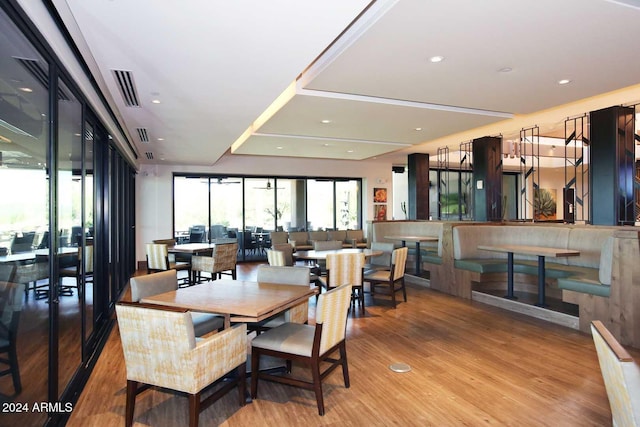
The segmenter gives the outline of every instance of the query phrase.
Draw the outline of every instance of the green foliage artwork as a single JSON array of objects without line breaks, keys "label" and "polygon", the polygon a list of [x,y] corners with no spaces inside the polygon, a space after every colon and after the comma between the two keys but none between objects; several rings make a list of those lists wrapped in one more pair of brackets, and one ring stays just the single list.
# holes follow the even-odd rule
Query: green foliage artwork
[{"label": "green foliage artwork", "polygon": [[534,192],[534,219],[541,220],[556,219],[556,211],[557,207],[556,198],[556,189],[536,189]]}]

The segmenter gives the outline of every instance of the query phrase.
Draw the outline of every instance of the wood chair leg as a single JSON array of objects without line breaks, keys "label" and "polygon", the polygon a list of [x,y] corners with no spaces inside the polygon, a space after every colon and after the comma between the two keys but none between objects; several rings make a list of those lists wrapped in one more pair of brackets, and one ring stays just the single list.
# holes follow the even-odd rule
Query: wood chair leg
[{"label": "wood chair leg", "polygon": [[314,387],[317,402],[318,412],[320,416],[324,416],[324,404],[323,399],[321,379],[320,370],[320,363],[318,360],[314,360],[311,367]]},{"label": "wood chair leg", "polygon": [[401,281],[403,294],[404,300],[404,302],[407,302],[406,288],[405,283],[404,277],[402,277]]},{"label": "wood chair leg", "polygon": [[251,390],[250,395],[252,399],[257,398],[258,378],[259,372],[259,356],[260,358],[259,350],[252,348],[251,365]]},{"label": "wood chair leg", "polygon": [[200,392],[189,395],[189,427],[198,427],[200,408]]},{"label": "wood chair leg", "polygon": [[135,381],[127,380],[126,395],[125,423],[125,427],[131,427],[133,423],[133,419],[135,406],[135,401],[138,383]]},{"label": "wood chair leg", "polygon": [[21,393],[22,389],[18,361],[17,352],[15,344],[15,337],[13,343],[11,346],[9,352],[9,360],[11,373],[15,391],[16,395]]},{"label": "wood chair leg", "polygon": [[392,300],[392,304],[394,309],[396,308],[396,299],[395,294],[396,294],[395,290],[395,286],[393,282],[391,282],[390,285],[390,291]]},{"label": "wood chair leg", "polygon": [[242,363],[241,365],[237,367],[238,382],[238,386],[239,404],[241,407],[245,405],[246,401],[246,363]]},{"label": "wood chair leg", "polygon": [[348,369],[346,349],[346,342],[344,341],[343,340],[339,348],[343,373],[343,377],[345,386],[345,388],[349,388],[350,386],[349,374]]}]

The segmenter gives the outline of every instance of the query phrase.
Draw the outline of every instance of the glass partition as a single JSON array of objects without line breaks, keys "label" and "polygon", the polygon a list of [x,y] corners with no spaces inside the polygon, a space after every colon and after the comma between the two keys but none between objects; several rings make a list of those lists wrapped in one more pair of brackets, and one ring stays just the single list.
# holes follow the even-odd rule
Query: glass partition
[{"label": "glass partition", "polygon": [[307,182],[307,191],[310,196],[307,200],[307,230],[318,230],[331,229],[335,228],[334,222],[335,218],[334,211],[335,207],[334,184],[332,180],[309,179]]}]

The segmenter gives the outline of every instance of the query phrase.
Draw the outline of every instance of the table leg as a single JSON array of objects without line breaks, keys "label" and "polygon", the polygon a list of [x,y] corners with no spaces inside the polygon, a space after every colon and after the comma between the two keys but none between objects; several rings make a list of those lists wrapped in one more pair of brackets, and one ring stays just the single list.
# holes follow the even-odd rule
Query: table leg
[{"label": "table leg", "polygon": [[416,264],[415,268],[416,276],[420,276],[421,272],[421,257],[420,246],[420,242],[416,242]]},{"label": "table leg", "polygon": [[511,299],[518,299],[514,294],[514,256],[513,252],[508,252],[508,261],[507,294],[504,298]]},{"label": "table leg", "polygon": [[547,307],[546,301],[545,288],[545,256],[538,256],[538,301],[535,305],[539,307]]}]

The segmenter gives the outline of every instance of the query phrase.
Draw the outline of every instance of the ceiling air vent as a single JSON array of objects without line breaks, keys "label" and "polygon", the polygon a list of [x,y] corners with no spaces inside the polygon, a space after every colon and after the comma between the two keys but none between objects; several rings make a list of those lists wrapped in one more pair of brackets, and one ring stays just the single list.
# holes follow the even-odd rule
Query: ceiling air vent
[{"label": "ceiling air vent", "polygon": [[112,70],[115,79],[126,106],[131,107],[140,107],[139,100],[132,73],[130,71],[118,70]]},{"label": "ceiling air vent", "polygon": [[[37,60],[24,58],[14,57],[15,60],[19,63],[31,74],[33,78],[41,84],[44,88],[48,90],[49,88],[48,72],[46,68]],[[58,85],[58,100],[68,101],[71,100],[69,96],[62,87],[61,85]]]},{"label": "ceiling air vent", "polygon": [[152,152],[146,152],[145,154],[148,160],[153,160],[154,157]]},{"label": "ceiling air vent", "polygon": [[147,129],[145,128],[137,128],[137,131],[139,138],[142,143],[149,143],[149,139]]}]

